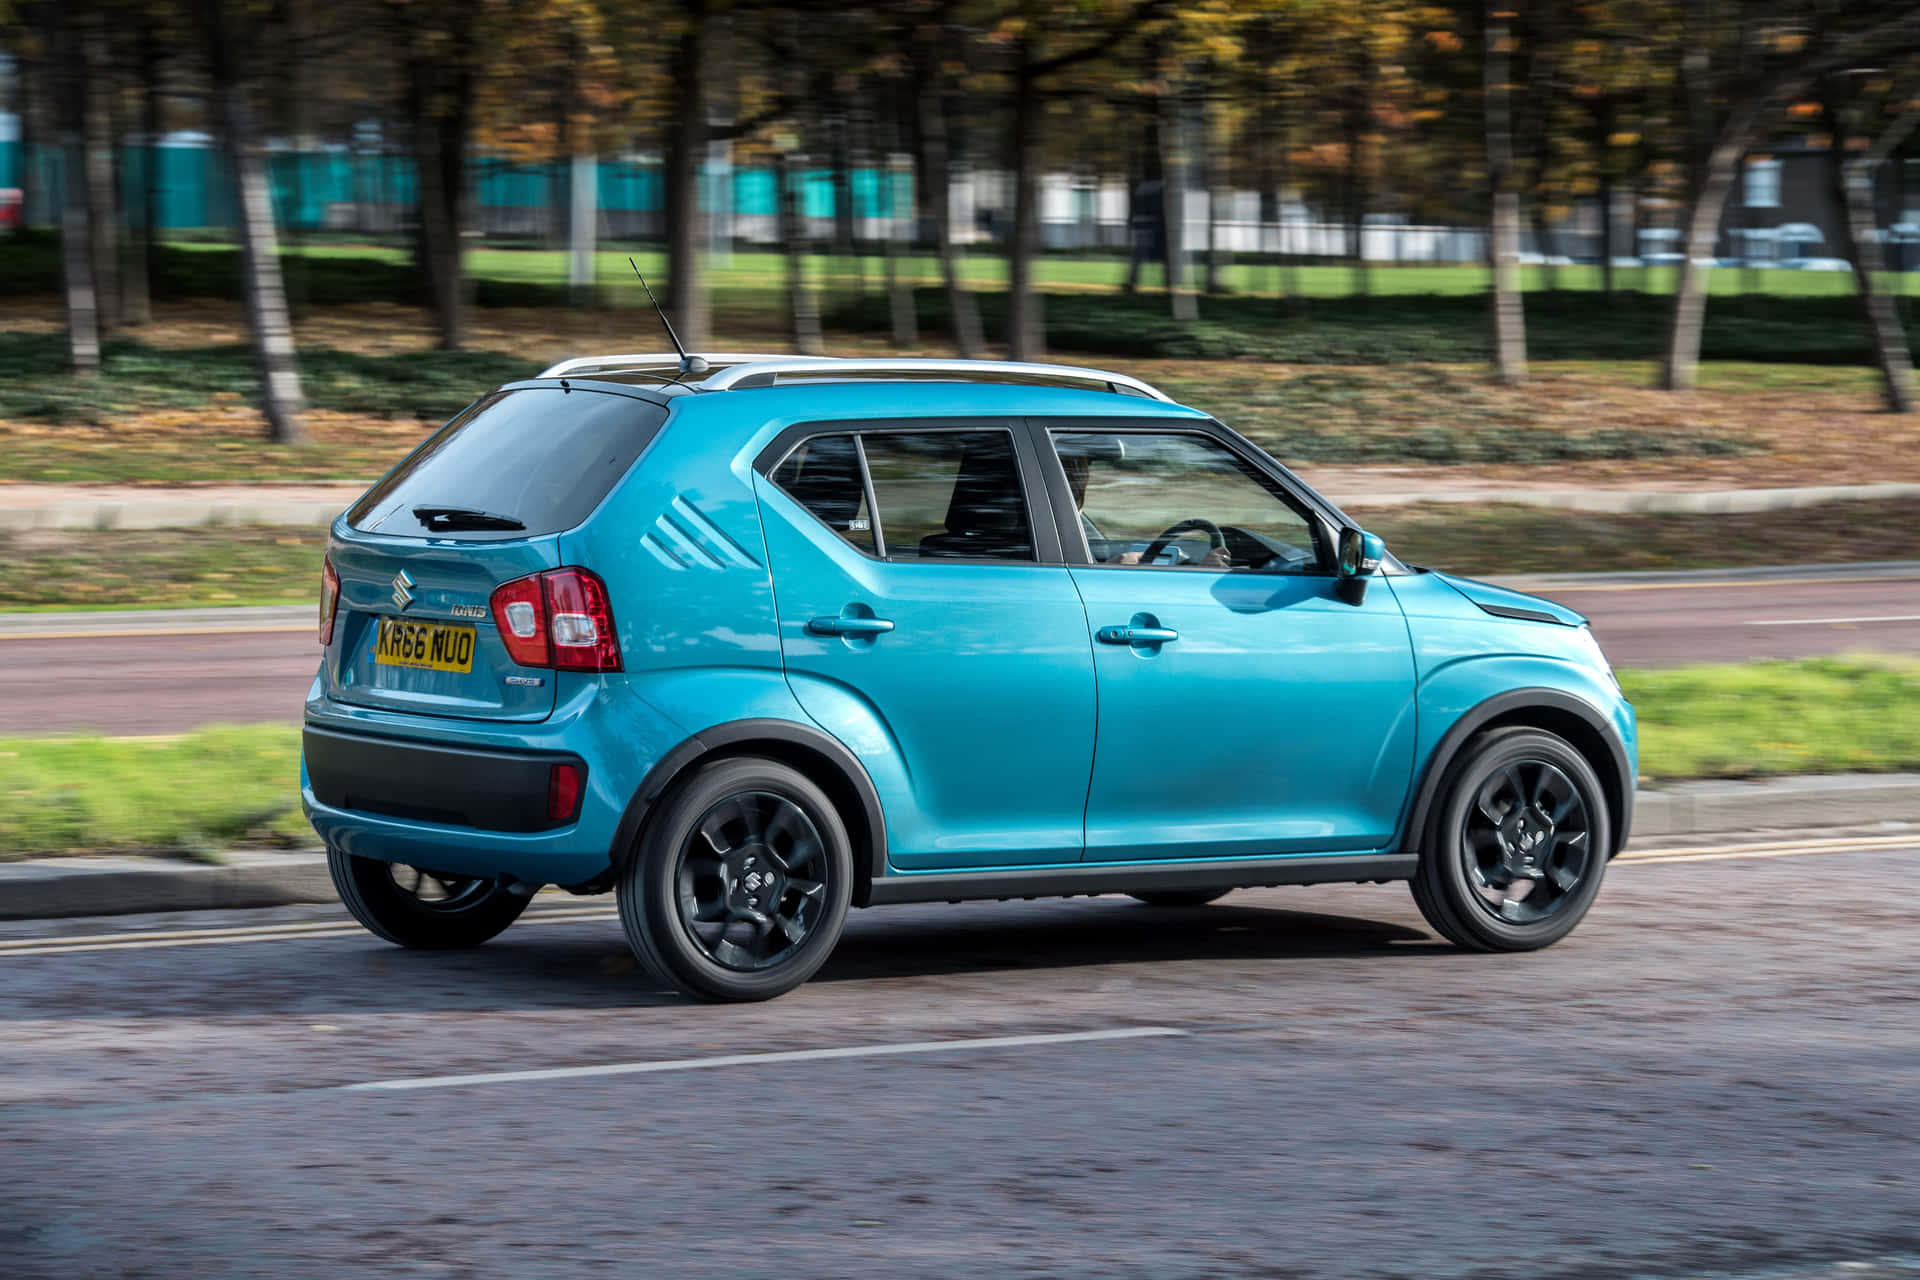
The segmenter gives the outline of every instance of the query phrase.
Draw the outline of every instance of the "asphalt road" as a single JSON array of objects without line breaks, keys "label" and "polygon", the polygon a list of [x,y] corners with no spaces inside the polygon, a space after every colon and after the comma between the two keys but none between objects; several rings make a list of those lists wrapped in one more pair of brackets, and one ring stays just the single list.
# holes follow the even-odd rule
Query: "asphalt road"
[{"label": "asphalt road", "polygon": [[[1561,946],[1523,957],[1463,955],[1430,939],[1401,886],[1245,891],[1209,908],[1162,912],[1117,900],[894,908],[860,914],[821,978],[781,1001],[759,1006],[697,1007],[650,988],[633,968],[605,901],[546,900],[497,942],[469,953],[404,953],[350,929],[337,909],[24,923],[0,926],[0,1267],[11,1280],[61,1276],[1403,1276],[1414,1277],[1920,1277],[1920,922],[1910,904],[1920,835],[1768,851],[1647,849],[1614,866],[1591,919]],[[443,1077],[505,1071],[532,1078],[462,1082]]]},{"label": "asphalt road", "polygon": [[[44,639],[16,633],[36,622],[29,614],[0,619],[0,732],[95,730],[119,734],[170,734],[213,722],[297,721],[318,657],[306,610],[257,610],[241,625],[259,629],[207,634],[204,616],[149,615],[123,626],[110,615],[92,615]],[[1684,662],[1797,657],[1856,650],[1920,653],[1920,567],[1889,575],[1737,576],[1596,583],[1546,580],[1535,589],[1588,615],[1611,660],[1621,666],[1669,665]]]}]

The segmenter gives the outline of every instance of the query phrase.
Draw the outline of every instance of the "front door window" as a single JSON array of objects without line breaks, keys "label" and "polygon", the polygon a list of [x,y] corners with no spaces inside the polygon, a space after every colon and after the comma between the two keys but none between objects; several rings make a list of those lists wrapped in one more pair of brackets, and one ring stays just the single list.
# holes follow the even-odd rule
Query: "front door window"
[{"label": "front door window", "polygon": [[1107,433],[1062,431],[1051,434],[1079,514],[1079,524],[1092,562],[1100,565],[1287,573],[1322,573],[1329,561],[1318,522],[1296,506],[1275,483],[1218,441],[1193,433]]}]

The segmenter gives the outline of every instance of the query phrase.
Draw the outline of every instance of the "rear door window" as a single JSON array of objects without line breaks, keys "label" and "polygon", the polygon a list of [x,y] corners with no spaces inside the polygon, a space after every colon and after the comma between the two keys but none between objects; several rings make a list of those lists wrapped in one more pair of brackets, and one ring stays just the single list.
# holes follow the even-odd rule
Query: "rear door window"
[{"label": "rear door window", "polygon": [[915,433],[871,433],[861,437],[888,559],[980,559],[1033,561],[1036,557],[1010,434],[1003,431],[950,431]]},{"label": "rear door window", "polygon": [[[654,402],[616,393],[541,387],[495,392],[479,400],[440,429],[367,494],[347,514],[351,526],[362,531],[406,537],[446,537],[469,541],[523,538],[575,528],[609,492],[649,444],[666,418],[667,410]],[[416,510],[479,514],[430,517],[415,514]]]}]

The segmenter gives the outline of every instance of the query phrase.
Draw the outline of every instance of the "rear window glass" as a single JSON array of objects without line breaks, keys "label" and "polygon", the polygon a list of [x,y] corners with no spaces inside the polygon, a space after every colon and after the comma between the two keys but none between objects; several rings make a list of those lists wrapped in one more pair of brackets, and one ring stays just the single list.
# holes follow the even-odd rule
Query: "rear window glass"
[{"label": "rear window glass", "polygon": [[[390,535],[487,541],[555,533],[578,525],[607,494],[649,444],[666,417],[665,407],[629,396],[581,389],[530,388],[492,393],[459,414],[425,442],[349,511],[349,523],[356,529]],[[441,516],[431,528],[414,508],[453,510],[477,516]]]}]

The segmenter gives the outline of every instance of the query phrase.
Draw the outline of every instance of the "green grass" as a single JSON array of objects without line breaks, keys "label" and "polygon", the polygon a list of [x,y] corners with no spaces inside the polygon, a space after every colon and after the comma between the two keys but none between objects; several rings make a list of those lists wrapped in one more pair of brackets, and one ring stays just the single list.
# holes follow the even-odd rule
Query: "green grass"
[{"label": "green grass", "polygon": [[[309,845],[313,839],[297,805],[299,727],[260,725],[211,728],[167,739],[0,738],[0,860],[59,854],[173,851],[214,858],[225,847]],[[1642,776],[1654,780],[1913,769],[1920,766],[1920,661],[1875,656],[1623,672],[1622,682],[1640,715]]]},{"label": "green grass", "polygon": [[0,861],[48,855],[145,851],[175,851],[206,857],[238,845],[289,846],[313,842],[311,832],[299,810],[297,784],[300,743],[298,726],[215,727],[167,739],[0,738]]},{"label": "green grass", "polygon": [[1621,684],[1638,711],[1641,740],[1641,774],[1649,779],[1734,778],[1801,773],[1880,772],[1920,768],[1920,660],[1861,656],[1620,672]]},{"label": "green grass", "polygon": [[208,528],[183,530],[121,531],[46,530],[0,534],[0,610],[96,608],[168,608],[313,603],[316,599],[326,537],[325,531],[288,528]]}]

